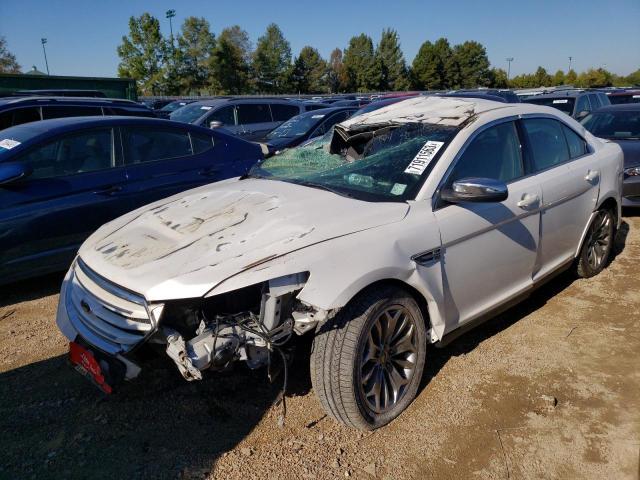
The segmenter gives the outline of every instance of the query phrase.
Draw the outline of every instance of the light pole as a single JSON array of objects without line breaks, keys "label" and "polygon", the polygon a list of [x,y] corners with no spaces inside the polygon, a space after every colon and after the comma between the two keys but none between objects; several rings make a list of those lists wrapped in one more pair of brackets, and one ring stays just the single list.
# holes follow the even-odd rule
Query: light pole
[{"label": "light pole", "polygon": [[572,60],[572,56],[567,57],[569,58],[569,66],[567,74],[570,70],[571,71]]},{"label": "light pole", "polygon": [[507,81],[511,80],[510,79],[510,68],[511,62],[515,59],[512,57],[507,57],[506,60],[508,63]]},{"label": "light pole", "polygon": [[47,59],[46,52],[45,44],[47,43],[47,39],[45,38],[41,38],[41,42],[43,50],[45,62],[47,73],[47,75],[50,75],[49,70],[48,63]]},{"label": "light pole", "polygon": [[166,11],[166,17],[169,21],[170,25],[170,32],[171,38],[172,48],[174,47],[174,43],[172,27],[172,18],[176,16],[176,12],[174,9],[170,9]]}]

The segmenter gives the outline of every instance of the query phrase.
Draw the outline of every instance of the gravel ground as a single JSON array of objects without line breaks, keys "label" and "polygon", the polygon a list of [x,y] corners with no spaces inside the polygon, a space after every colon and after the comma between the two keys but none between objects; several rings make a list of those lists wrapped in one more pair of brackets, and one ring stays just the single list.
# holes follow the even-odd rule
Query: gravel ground
[{"label": "gravel ground", "polygon": [[210,375],[200,383],[184,383],[171,364],[159,358],[137,379],[107,399],[65,363],[67,343],[54,325],[61,276],[53,276],[0,288],[0,478],[73,478],[326,479],[338,477],[400,479],[409,478],[458,479],[552,478],[565,479],[639,479],[640,470],[640,276],[636,263],[640,255],[640,217],[626,216],[617,240],[616,256],[609,268],[595,278],[580,281],[564,274],[535,293],[531,299],[460,338],[444,349],[430,349],[421,393],[409,409],[389,426],[368,434],[350,430],[327,418],[313,394],[308,377],[308,342],[300,344],[290,386],[284,427],[279,426],[280,406],[273,406],[280,383],[268,384],[264,370],[251,372],[241,367],[223,374]]}]

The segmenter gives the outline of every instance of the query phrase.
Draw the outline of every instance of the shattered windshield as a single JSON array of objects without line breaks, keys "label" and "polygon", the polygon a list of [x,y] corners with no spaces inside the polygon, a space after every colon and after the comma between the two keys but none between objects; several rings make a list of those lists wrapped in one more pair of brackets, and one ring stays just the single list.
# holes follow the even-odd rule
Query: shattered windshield
[{"label": "shattered windshield", "polygon": [[414,198],[424,179],[441,153],[458,131],[458,127],[418,123],[409,123],[400,125],[374,125],[352,132],[339,127],[326,135],[302,147],[286,150],[257,164],[250,172],[249,176],[290,182],[331,191],[343,195],[370,201],[404,201]]}]

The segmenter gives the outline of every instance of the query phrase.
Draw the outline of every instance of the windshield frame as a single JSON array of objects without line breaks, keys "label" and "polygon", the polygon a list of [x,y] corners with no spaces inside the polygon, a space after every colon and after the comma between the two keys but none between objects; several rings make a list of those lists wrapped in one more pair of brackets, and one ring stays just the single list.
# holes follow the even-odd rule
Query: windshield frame
[{"label": "windshield frame", "polygon": [[[312,188],[324,189],[343,196],[363,201],[385,203],[405,203],[416,199],[433,170],[452,142],[457,138],[464,126],[462,125],[456,127],[416,122],[412,125],[429,125],[449,130],[451,133],[429,162],[417,181],[406,189],[402,194],[395,196],[387,195],[351,188],[346,188],[329,183],[325,185],[320,182],[295,178],[277,176],[262,168],[263,164],[278,156],[270,157],[257,162],[242,179],[253,178],[291,183]],[[331,138],[335,133],[329,136],[333,129],[323,136],[314,140],[310,145],[324,145],[323,141]],[[291,150],[296,150],[309,147],[299,147]],[[412,159],[407,159],[409,163]]]}]

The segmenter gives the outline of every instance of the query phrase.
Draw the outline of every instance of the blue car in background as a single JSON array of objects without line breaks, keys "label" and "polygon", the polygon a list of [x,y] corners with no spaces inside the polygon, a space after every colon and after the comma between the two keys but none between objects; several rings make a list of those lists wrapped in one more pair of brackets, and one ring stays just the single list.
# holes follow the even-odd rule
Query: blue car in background
[{"label": "blue car in background", "polygon": [[194,187],[244,174],[251,166],[263,157],[259,146],[218,131],[166,120],[137,117],[73,117],[27,123],[0,131],[0,284],[68,268],[82,242],[101,225],[133,209]]}]

